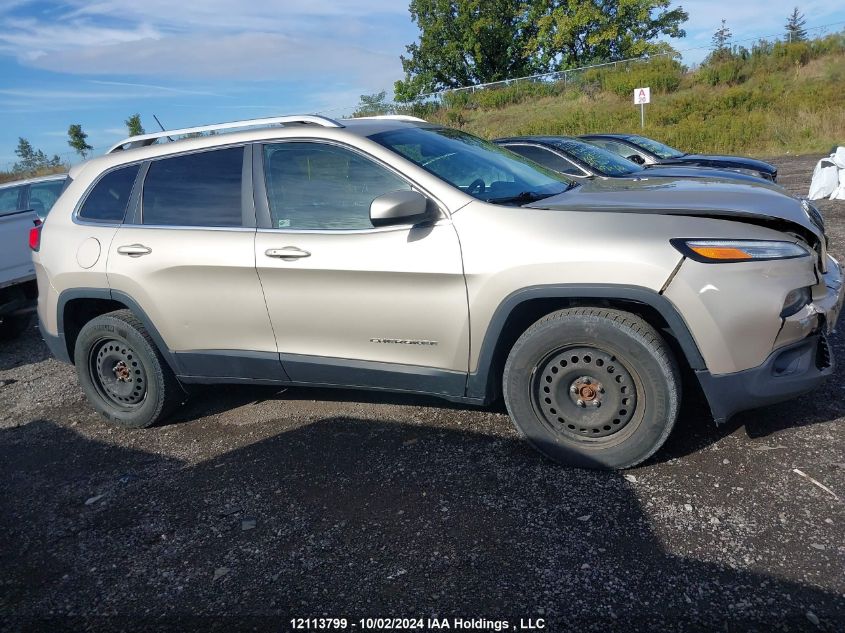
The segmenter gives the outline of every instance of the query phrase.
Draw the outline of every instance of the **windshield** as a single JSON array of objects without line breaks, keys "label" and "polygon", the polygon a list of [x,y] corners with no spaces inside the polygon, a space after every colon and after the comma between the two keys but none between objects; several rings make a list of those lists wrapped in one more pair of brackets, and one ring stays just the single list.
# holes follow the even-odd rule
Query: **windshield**
[{"label": "windshield", "polygon": [[628,141],[637,145],[657,156],[662,159],[678,158],[686,155],[682,152],[652,139],[636,135],[630,135],[625,137]]},{"label": "windshield", "polygon": [[443,128],[427,128],[410,127],[378,133],[369,138],[407,159],[439,178],[480,200],[502,204],[524,204],[563,192],[575,184],[563,176],[491,143],[458,130]]},{"label": "windshield", "polygon": [[595,170],[601,175],[610,176],[622,176],[634,174],[643,171],[642,167],[631,161],[607,150],[584,142],[572,140],[555,141],[556,146]]}]

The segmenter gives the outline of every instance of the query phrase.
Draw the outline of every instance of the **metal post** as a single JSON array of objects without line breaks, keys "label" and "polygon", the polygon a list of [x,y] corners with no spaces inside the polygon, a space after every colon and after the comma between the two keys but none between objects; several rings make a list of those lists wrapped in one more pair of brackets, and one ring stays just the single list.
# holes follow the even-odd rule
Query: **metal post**
[{"label": "metal post", "polygon": [[641,103],[641,128],[645,129],[644,128],[644,103]]}]

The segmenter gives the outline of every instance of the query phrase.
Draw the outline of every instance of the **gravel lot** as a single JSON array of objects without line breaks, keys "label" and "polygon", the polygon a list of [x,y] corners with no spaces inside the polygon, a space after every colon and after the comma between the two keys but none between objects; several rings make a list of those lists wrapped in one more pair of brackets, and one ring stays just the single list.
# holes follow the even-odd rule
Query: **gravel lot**
[{"label": "gravel lot", "polygon": [[[743,414],[716,430],[700,397],[687,397],[680,421],[665,447],[647,464],[623,474],[567,470],[550,463],[518,440],[503,410],[458,407],[432,399],[342,391],[232,387],[199,390],[172,425],[143,431],[123,431],[106,426],[86,405],[72,368],[53,360],[34,329],[18,341],[0,346],[0,531],[0,627],[7,630],[290,630],[290,617],[419,617],[506,619],[513,630],[521,619],[543,619],[547,631],[770,630],[842,631],[845,627],[845,406],[842,369],[817,392],[785,404]],[[784,185],[805,195],[816,156],[776,158]],[[834,255],[845,257],[845,203],[822,202]],[[832,341],[840,366],[845,365],[845,340],[840,334]],[[795,472],[796,468],[830,488],[838,499]]]}]

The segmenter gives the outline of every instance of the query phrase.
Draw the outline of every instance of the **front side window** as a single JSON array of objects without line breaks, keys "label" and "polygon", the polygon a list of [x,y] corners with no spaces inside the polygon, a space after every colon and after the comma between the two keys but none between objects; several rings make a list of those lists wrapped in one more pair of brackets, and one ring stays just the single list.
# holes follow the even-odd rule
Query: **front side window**
[{"label": "front side window", "polygon": [[133,165],[109,172],[101,178],[88,195],[81,207],[78,216],[82,219],[96,222],[119,223],[123,221],[129,199],[140,165]]},{"label": "front side window", "polygon": [[570,140],[558,142],[559,147],[564,151],[590,166],[602,175],[609,176],[622,176],[629,175],[643,171],[642,167],[631,161],[603,148],[585,142]]},{"label": "front side window", "polygon": [[523,204],[561,193],[575,185],[563,175],[540,166],[494,144],[458,130],[446,128],[430,128],[409,127],[378,133],[369,138],[414,163],[442,180],[483,201],[501,204]]},{"label": "front side window", "polygon": [[35,183],[30,186],[30,194],[29,207],[34,210],[40,219],[44,220],[52,207],[60,195],[64,187],[64,180],[54,180],[45,182]]},{"label": "front side window", "polygon": [[536,146],[530,145],[505,145],[506,148],[547,168],[555,171],[561,173],[574,176],[584,176],[583,171],[574,164],[550,150]]},{"label": "front side window", "polygon": [[8,187],[0,189],[0,215],[4,215],[18,211],[21,193],[25,187],[19,186],[17,187]]},{"label": "front side window", "polygon": [[683,152],[659,142],[649,138],[636,135],[629,135],[624,138],[630,142],[663,159],[678,158],[685,155]]},{"label": "front side window", "polygon": [[169,226],[226,227],[242,227],[241,187],[244,147],[235,147],[216,150],[157,160],[152,162],[144,182],[142,201],[142,221],[144,225]]},{"label": "front side window", "polygon": [[410,189],[409,184],[381,166],[349,150],[334,145],[306,142],[287,142],[264,146],[264,171],[272,228],[310,230],[352,230],[373,228],[370,218],[370,206],[374,199],[386,193]]}]

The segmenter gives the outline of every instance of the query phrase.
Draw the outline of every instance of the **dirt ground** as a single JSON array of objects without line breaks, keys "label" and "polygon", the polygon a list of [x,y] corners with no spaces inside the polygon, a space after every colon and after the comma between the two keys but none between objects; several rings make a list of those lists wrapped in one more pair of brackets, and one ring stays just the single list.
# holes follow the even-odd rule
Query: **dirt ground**
[{"label": "dirt ground", "polygon": [[[845,403],[842,367],[820,390],[791,402],[746,413],[717,430],[700,398],[687,398],[678,425],[664,448],[644,466],[622,473],[567,470],[551,463],[519,441],[501,409],[464,408],[432,399],[330,390],[218,387],[199,390],[171,425],[128,432],[105,425],[85,403],[72,367],[54,361],[34,328],[21,339],[0,345],[0,627],[5,630],[291,630],[290,618],[346,617],[351,630],[370,630],[360,617],[507,619],[510,630],[541,621],[546,631],[843,630],[845,626]],[[784,186],[805,195],[816,157],[776,158]],[[845,257],[845,203],[822,202],[834,255]],[[845,340],[840,333],[832,341],[840,367],[845,366]],[[838,499],[795,472],[795,468],[828,487]]]}]

